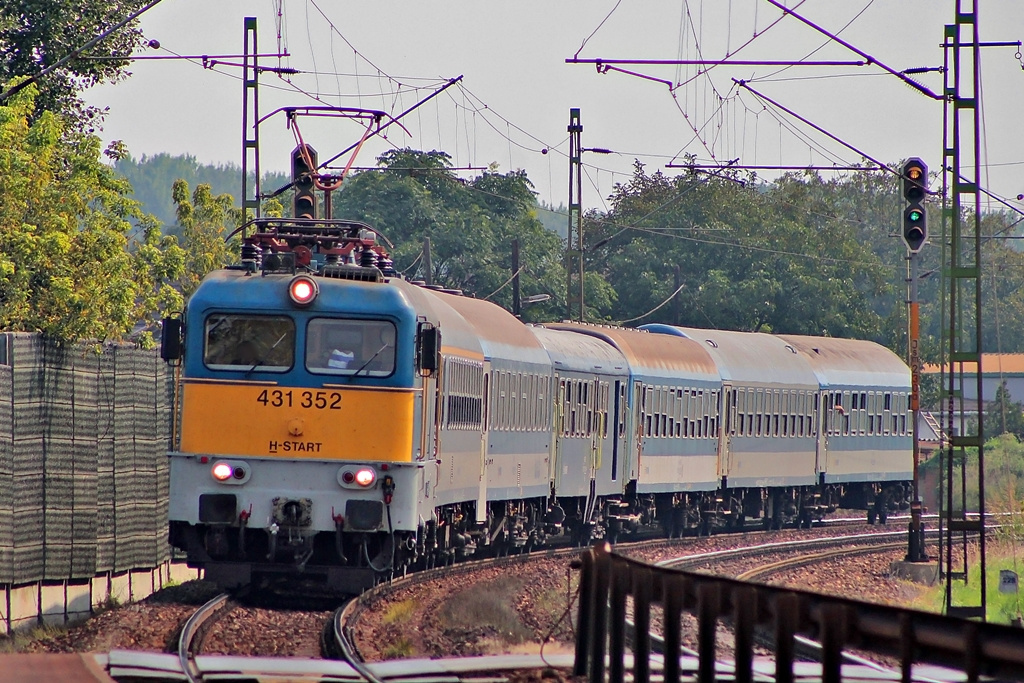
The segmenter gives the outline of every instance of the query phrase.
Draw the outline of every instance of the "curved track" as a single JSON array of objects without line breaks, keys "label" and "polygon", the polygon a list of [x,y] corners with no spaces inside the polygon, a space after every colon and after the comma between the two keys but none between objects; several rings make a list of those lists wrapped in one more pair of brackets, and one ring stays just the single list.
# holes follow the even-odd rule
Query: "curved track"
[{"label": "curved track", "polygon": [[[907,543],[905,539],[899,542],[883,542],[855,547],[840,547],[813,553],[799,555],[769,563],[743,572],[736,576],[737,580],[746,581],[761,580],[773,574],[793,568],[808,566],[828,559],[893,550],[906,547]],[[849,539],[849,537],[835,539],[840,543]]]},{"label": "curved track", "polygon": [[201,674],[195,664],[194,655],[195,639],[201,627],[228,605],[230,596],[226,592],[210,600],[193,613],[185,623],[181,630],[178,641],[178,655],[182,669],[189,683],[199,683],[202,679]]}]

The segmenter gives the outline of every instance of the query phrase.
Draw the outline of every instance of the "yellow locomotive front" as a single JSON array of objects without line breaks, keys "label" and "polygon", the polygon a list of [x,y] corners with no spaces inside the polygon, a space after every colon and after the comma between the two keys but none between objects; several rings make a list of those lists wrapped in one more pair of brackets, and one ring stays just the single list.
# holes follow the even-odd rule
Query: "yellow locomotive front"
[{"label": "yellow locomotive front", "polygon": [[309,235],[300,227],[286,226],[292,242],[282,238],[283,226],[262,224],[247,242],[250,257],[261,243],[272,245],[268,255],[258,254],[240,267],[210,274],[191,297],[180,327],[171,322],[165,331],[165,357],[179,363],[177,444],[170,454],[170,542],[186,552],[190,565],[205,568],[207,578],[227,587],[249,584],[254,575],[314,576],[336,586],[358,590],[415,560],[422,521],[424,453],[428,444],[433,402],[424,399],[437,363],[438,328],[415,314],[399,286],[384,275],[389,265],[358,223]]}]

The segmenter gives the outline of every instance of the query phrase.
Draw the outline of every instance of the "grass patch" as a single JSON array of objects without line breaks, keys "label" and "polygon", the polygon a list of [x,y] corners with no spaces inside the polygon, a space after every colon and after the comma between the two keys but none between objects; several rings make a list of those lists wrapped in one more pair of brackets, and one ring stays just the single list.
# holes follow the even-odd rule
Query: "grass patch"
[{"label": "grass patch", "polygon": [[411,620],[417,609],[417,603],[413,600],[407,600],[389,605],[382,617],[383,624],[400,624]]},{"label": "grass patch", "polygon": [[441,625],[451,631],[463,631],[469,636],[488,637],[508,643],[520,643],[532,637],[532,632],[523,625],[513,607],[517,595],[521,586],[521,581],[506,578],[498,582],[476,584],[453,596],[439,611],[438,618]]},{"label": "grass patch", "polygon": [[[1009,545],[996,543],[989,546],[986,553],[986,621],[999,624],[1010,624],[1021,617],[1024,606],[1024,597],[1015,593],[999,593],[1000,570],[1014,570],[1024,581],[1024,553],[1019,552],[1015,559],[1013,548]],[[977,558],[973,557],[969,560],[967,581],[954,580],[952,584],[952,600],[954,605],[979,605],[981,590],[981,568]],[[943,613],[945,604],[945,578],[935,586],[926,591],[914,606],[924,610]]]},{"label": "grass patch", "polygon": [[31,628],[32,629],[17,630],[10,634],[0,637],[0,653],[5,654],[18,653],[24,651],[29,644],[39,641],[48,641],[67,631],[67,625],[42,624]]},{"label": "grass patch", "polygon": [[406,638],[400,636],[382,648],[381,653],[382,657],[387,660],[392,659],[397,659],[410,657],[413,653],[413,644]]}]

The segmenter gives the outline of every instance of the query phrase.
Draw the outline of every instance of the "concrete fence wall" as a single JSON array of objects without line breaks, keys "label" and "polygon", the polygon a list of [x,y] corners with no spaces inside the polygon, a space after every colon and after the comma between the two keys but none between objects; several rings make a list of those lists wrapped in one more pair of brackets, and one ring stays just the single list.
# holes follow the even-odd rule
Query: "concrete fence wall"
[{"label": "concrete fence wall", "polygon": [[81,604],[82,585],[88,587],[90,605],[103,603],[117,591],[95,589],[95,581],[111,586],[139,572],[159,578],[170,559],[167,537],[168,468],[166,455],[171,431],[172,382],[169,371],[156,351],[138,349],[131,345],[89,344],[59,345],[32,334],[2,333],[0,337],[0,583],[6,596],[5,624],[9,630],[24,610],[17,609],[35,589],[38,615],[42,618],[55,590],[72,594],[71,604]]}]

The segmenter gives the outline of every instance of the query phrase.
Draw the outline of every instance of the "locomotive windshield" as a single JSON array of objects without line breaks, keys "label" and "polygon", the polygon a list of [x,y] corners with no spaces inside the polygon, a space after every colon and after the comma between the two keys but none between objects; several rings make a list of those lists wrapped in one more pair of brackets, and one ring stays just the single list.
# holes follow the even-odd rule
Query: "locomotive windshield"
[{"label": "locomotive windshield", "polygon": [[308,323],[306,338],[306,367],[312,373],[382,377],[391,375],[395,368],[395,350],[396,328],[390,321],[316,318]]},{"label": "locomotive windshield", "polygon": [[295,344],[295,326],[293,320],[287,317],[232,314],[212,314],[205,320],[204,361],[209,368],[216,370],[228,370],[282,372],[289,370],[293,364]]}]

